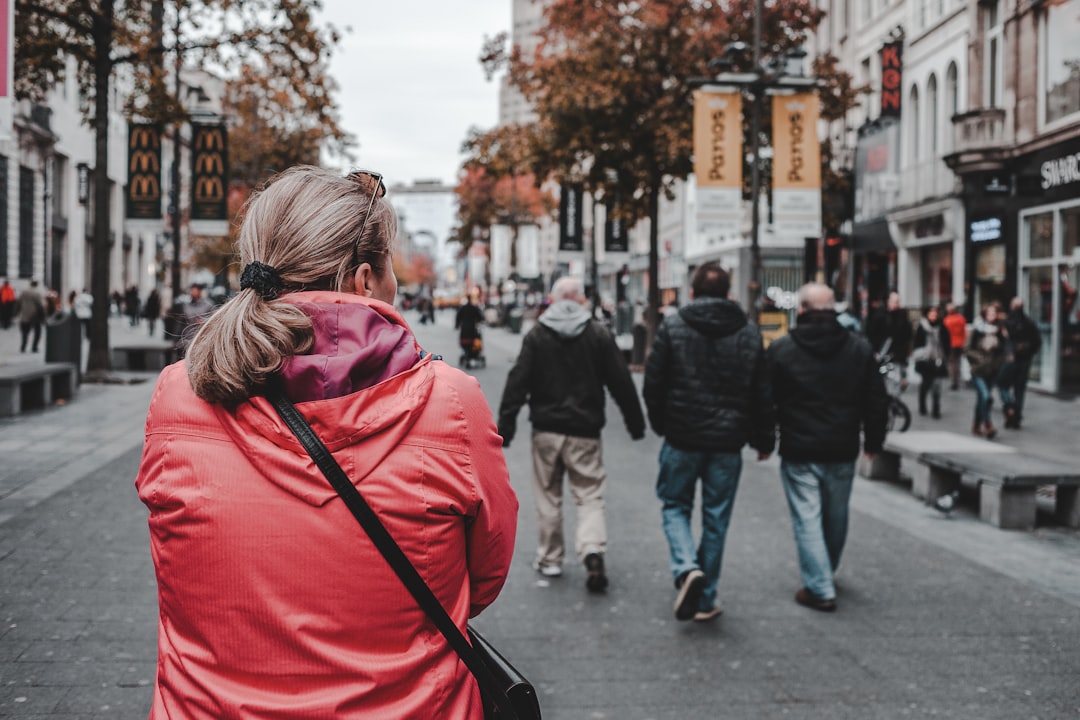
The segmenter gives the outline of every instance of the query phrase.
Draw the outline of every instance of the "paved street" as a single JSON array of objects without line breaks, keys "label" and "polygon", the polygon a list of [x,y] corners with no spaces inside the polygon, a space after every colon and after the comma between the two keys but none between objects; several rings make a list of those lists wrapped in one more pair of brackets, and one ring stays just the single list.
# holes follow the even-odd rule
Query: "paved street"
[{"label": "paved street", "polygon": [[[673,591],[654,487],[658,437],[632,443],[613,404],[604,438],[608,477],[610,591],[601,597],[585,593],[583,568],[571,563],[562,579],[541,579],[528,567],[535,547],[528,444],[524,431],[506,453],[522,508],[515,561],[504,594],[476,623],[537,684],[546,720],[663,720],[689,717],[846,719],[929,717],[1002,720],[1080,718],[1080,531],[1042,525],[1033,532],[1002,531],[979,522],[967,506],[946,518],[920,504],[903,486],[857,480],[849,545],[838,579],[840,611],[830,616],[794,604],[799,574],[775,458],[758,464],[748,452],[729,537],[720,592],[726,613],[712,624],[677,623],[672,616]],[[153,680],[155,655],[155,591],[143,509],[132,487],[154,375],[129,373],[135,384],[85,385],[68,404],[0,422],[0,717],[145,719]],[[1076,402],[1031,395],[1023,432],[1002,431],[1001,442],[1073,462],[1080,429]],[[521,337],[498,328],[485,330],[486,368],[472,370],[494,407]],[[443,311],[432,328],[407,315],[426,348],[456,363],[458,353],[450,311]],[[916,418],[915,428],[969,431],[973,392],[946,393],[941,422]],[[42,361],[18,353],[16,330],[0,331],[0,363]],[[113,320],[114,343],[139,332]],[[573,535],[573,510],[568,508],[568,537]]]}]

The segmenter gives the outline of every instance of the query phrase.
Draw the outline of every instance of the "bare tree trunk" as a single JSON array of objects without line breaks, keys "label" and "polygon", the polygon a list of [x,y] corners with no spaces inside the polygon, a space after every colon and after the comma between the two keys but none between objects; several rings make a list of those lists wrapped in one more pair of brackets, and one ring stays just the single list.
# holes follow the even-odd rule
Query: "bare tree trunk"
[{"label": "bare tree trunk", "polygon": [[88,376],[105,374],[110,368],[109,331],[108,323],[110,300],[110,227],[111,215],[108,164],[110,78],[112,67],[111,54],[113,39],[114,0],[101,0],[101,13],[94,15],[93,28],[95,52],[95,156],[93,198],[94,215],[91,290],[94,299],[90,333],[90,346],[87,364]]},{"label": "bare tree trunk", "polygon": [[645,321],[646,331],[646,356],[651,348],[659,323],[660,294],[659,281],[658,240],[658,207],[661,181],[660,177],[654,177],[649,192],[649,217],[650,221],[649,240],[649,258],[648,269],[649,277],[648,298]]}]

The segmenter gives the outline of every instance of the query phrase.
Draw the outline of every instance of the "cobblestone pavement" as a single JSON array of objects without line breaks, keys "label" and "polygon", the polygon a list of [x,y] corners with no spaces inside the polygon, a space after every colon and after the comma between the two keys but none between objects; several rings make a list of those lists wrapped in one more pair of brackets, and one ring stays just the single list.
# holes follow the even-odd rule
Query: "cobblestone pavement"
[{"label": "cobblestone pavement", "polygon": [[[659,437],[631,443],[612,404],[604,436],[608,491],[610,590],[602,596],[585,593],[583,568],[569,561],[563,578],[541,579],[529,567],[535,541],[528,435],[506,450],[522,509],[515,561],[504,594],[476,622],[538,686],[546,720],[612,719],[659,720],[697,716],[724,718],[871,718],[938,717],[999,720],[1080,718],[1080,532],[1042,524],[1033,532],[1002,531],[985,524],[963,507],[948,520],[916,501],[903,486],[860,480],[856,483],[849,545],[839,577],[839,611],[831,616],[812,612],[792,602],[799,575],[775,459],[757,464],[748,453],[729,537],[720,591],[726,614],[713,623],[677,623],[671,612],[673,593],[654,486]],[[144,513],[132,486],[141,448],[143,419],[154,375],[130,373],[141,384],[83,385],[72,402],[0,422],[0,718],[146,718],[154,674],[157,605]],[[1076,403],[1033,395],[1025,431],[1002,434],[1000,441],[1070,460],[1077,436]],[[485,330],[486,367],[473,370],[494,407],[521,338],[502,329]],[[448,310],[433,325],[415,325],[424,346],[456,364],[457,346]],[[947,393],[940,428],[962,432],[971,414],[972,392]],[[14,330],[0,331],[0,362],[41,362],[35,357],[12,358]],[[114,342],[145,334],[113,320]],[[573,508],[567,507],[567,536],[574,537]]]}]

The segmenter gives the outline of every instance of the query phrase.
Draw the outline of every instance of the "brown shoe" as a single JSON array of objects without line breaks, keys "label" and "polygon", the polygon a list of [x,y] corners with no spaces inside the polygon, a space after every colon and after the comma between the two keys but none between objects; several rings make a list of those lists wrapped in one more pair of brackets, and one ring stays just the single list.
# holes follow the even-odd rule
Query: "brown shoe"
[{"label": "brown shoe", "polygon": [[809,608],[824,612],[833,612],[838,608],[834,599],[822,599],[815,596],[804,588],[800,588],[795,595],[795,601],[799,604]]},{"label": "brown shoe", "polygon": [[993,439],[997,434],[996,430],[991,422],[987,421],[984,427],[984,434],[987,439]]},{"label": "brown shoe", "polygon": [[972,427],[972,434],[976,436],[983,436],[983,431],[982,426],[978,423],[974,423]]}]

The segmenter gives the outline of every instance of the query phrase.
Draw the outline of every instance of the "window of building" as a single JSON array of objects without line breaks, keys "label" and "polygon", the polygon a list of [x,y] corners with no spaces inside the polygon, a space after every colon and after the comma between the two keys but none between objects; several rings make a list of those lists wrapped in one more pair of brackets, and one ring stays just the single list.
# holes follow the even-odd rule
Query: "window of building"
[{"label": "window of building", "polygon": [[999,107],[1002,100],[1003,82],[1003,29],[999,9],[999,2],[995,0],[983,6],[985,26],[984,47],[984,87],[985,107],[990,108]]},{"label": "window of building", "polygon": [[9,192],[8,183],[8,158],[0,154],[0,276],[6,277],[8,273],[8,197]]},{"label": "window of building", "polygon": [[932,74],[928,80],[926,104],[927,108],[926,123],[928,144],[931,157],[937,157],[939,149],[939,132],[940,128],[938,108],[939,103],[938,98],[938,89],[936,76]]},{"label": "window of building", "polygon": [[921,126],[919,95],[917,87],[913,86],[910,92],[907,117],[909,118],[909,133],[910,149],[908,155],[912,162],[918,162],[922,156],[921,143]]},{"label": "window of building", "polygon": [[944,121],[948,130],[942,139],[942,146],[943,154],[947,154],[952,151],[953,142],[952,119],[959,111],[958,105],[959,101],[958,72],[956,63],[949,63],[946,73],[944,96]]},{"label": "window of building", "polygon": [[1054,123],[1070,116],[1080,113],[1080,52],[1077,48],[1076,38],[1080,35],[1080,0],[1061,0],[1053,3],[1047,3],[1044,39],[1042,84],[1044,95],[1045,123]]},{"label": "window of building", "polygon": [[20,278],[32,278],[34,267],[34,196],[35,184],[34,171],[30,168],[20,166],[19,175],[19,234],[18,273]]}]

